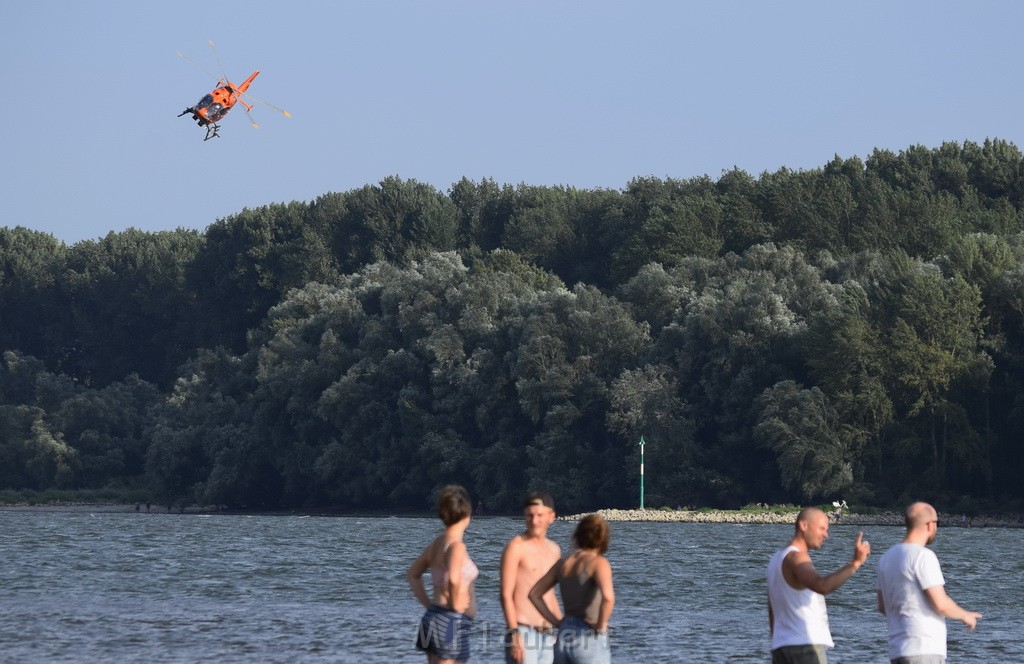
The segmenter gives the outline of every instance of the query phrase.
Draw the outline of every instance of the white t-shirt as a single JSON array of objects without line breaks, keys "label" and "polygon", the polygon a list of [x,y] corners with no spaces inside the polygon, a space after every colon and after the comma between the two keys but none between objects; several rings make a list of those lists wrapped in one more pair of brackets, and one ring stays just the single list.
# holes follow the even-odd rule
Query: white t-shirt
[{"label": "white t-shirt", "polygon": [[947,655],[945,618],[935,610],[925,594],[924,589],[944,585],[944,579],[936,555],[928,548],[915,544],[901,543],[888,550],[879,561],[877,568],[877,588],[881,593],[889,630],[889,659],[919,655]]},{"label": "white t-shirt", "polygon": [[797,590],[787,583],[782,572],[782,563],[785,557],[798,549],[792,545],[777,552],[770,561],[767,570],[767,587],[773,615],[772,650],[783,646],[800,645],[823,645],[830,648],[834,646],[830,632],[824,596],[809,589]]}]

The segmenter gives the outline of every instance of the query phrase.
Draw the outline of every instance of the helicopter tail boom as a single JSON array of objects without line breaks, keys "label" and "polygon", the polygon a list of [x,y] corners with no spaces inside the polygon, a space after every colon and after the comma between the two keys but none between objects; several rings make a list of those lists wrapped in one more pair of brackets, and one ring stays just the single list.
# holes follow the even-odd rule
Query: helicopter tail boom
[{"label": "helicopter tail boom", "polygon": [[243,83],[236,87],[236,90],[240,92],[245,93],[253,81],[259,74],[261,70],[257,70],[251,74]]}]

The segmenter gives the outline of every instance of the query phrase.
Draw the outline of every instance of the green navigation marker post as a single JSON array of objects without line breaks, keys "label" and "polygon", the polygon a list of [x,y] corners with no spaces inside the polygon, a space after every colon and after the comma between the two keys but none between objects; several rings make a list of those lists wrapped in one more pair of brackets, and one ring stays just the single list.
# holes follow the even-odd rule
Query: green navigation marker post
[{"label": "green navigation marker post", "polygon": [[645,441],[643,436],[641,436],[640,443],[640,510],[644,509],[644,449]]}]

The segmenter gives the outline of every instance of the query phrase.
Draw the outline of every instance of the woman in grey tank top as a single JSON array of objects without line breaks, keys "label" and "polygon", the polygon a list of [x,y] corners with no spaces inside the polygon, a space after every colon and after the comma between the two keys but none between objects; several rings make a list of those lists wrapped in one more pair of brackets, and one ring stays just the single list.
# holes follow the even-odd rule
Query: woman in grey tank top
[{"label": "woman in grey tank top", "polygon": [[[608,625],[614,606],[614,595],[611,566],[605,555],[610,537],[610,528],[604,518],[594,513],[581,519],[573,536],[575,551],[559,560],[537,583],[529,593],[530,600],[542,615],[558,629],[554,652],[554,664],[607,664],[611,662],[608,635]],[[557,584],[559,588],[565,617],[560,621],[551,612],[542,599],[544,594]]]}]

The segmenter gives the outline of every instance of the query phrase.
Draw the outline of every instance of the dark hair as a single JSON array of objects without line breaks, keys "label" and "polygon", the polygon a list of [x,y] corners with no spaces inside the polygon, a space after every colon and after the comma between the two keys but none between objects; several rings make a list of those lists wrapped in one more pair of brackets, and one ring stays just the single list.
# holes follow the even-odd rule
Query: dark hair
[{"label": "dark hair", "polygon": [[437,502],[437,515],[447,527],[454,524],[469,516],[472,510],[472,504],[467,490],[459,485],[448,485],[441,490]]},{"label": "dark hair", "polygon": [[546,491],[532,491],[527,494],[523,504],[524,509],[534,505],[542,505],[554,509],[555,507],[553,499]]},{"label": "dark hair", "polygon": [[581,519],[573,535],[573,542],[579,549],[597,549],[599,553],[603,554],[607,551],[610,538],[610,528],[606,520],[598,514],[589,514]]}]

